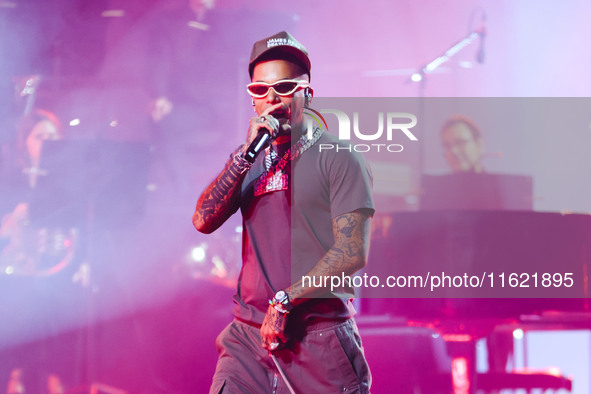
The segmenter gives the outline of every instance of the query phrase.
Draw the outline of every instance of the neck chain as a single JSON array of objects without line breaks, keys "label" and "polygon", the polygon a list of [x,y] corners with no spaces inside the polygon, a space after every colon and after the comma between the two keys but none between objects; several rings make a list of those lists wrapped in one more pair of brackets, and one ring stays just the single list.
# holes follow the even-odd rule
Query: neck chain
[{"label": "neck chain", "polygon": [[[285,152],[275,166],[266,165],[268,171],[271,175],[278,172],[281,172],[286,165],[291,161],[296,160],[300,156],[308,149],[316,143],[323,133],[323,130],[320,128],[315,128],[311,139],[307,139],[307,133],[301,136],[300,139]],[[269,153],[268,152],[268,157],[271,157],[271,162],[278,155]]]},{"label": "neck chain", "polygon": [[268,171],[264,173],[254,182],[254,195],[257,196],[275,191],[283,190],[287,190],[288,186],[288,175],[282,172],[286,165],[291,161],[295,160],[303,154],[303,153],[317,142],[323,133],[322,128],[315,128],[311,139],[308,140],[307,133],[301,136],[299,140],[286,151],[275,165],[271,164],[277,156],[269,150],[265,159],[265,166]]}]

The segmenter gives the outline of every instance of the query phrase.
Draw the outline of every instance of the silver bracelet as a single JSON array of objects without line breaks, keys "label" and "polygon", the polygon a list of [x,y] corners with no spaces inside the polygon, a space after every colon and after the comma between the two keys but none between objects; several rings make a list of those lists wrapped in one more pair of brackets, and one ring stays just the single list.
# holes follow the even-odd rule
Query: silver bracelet
[{"label": "silver bracelet", "polygon": [[239,171],[241,174],[248,170],[252,167],[252,163],[248,162],[243,156],[242,152],[237,152],[233,157],[233,163],[237,166]]}]

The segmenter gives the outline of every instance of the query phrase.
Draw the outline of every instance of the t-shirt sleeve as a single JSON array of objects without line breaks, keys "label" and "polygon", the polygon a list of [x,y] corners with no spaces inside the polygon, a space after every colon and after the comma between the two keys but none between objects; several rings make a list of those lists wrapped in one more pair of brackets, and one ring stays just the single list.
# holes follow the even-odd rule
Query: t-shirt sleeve
[{"label": "t-shirt sleeve", "polygon": [[340,215],[360,209],[370,209],[372,216],[375,209],[372,194],[373,179],[370,167],[361,154],[354,152],[341,151],[332,153],[328,164],[329,178],[329,186],[331,213],[333,218]]}]

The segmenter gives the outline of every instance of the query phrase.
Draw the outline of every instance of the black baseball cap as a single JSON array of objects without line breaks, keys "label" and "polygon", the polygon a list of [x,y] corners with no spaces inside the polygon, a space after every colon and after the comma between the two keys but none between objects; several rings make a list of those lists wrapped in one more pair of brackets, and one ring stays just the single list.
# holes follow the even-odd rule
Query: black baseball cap
[{"label": "black baseball cap", "polygon": [[289,33],[284,30],[269,37],[257,41],[253,46],[251,53],[249,65],[249,73],[252,79],[254,67],[259,61],[272,59],[275,56],[294,62],[302,67],[310,77],[311,63],[306,48]]}]

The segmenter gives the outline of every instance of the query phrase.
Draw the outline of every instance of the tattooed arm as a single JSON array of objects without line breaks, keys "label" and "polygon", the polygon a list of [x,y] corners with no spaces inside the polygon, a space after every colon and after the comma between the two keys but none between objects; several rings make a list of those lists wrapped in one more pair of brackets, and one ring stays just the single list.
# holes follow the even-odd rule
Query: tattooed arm
[{"label": "tattooed arm", "polygon": [[[335,217],[332,221],[335,243],[307,275],[311,277],[316,276],[320,277],[329,276],[351,275],[366,265],[369,249],[371,216],[368,210],[362,209]],[[270,305],[261,328],[262,343],[263,347],[271,350],[270,343],[282,343],[286,341],[284,333],[287,316],[280,312]],[[307,299],[322,294],[328,290],[324,288],[304,287],[300,280],[285,290],[294,306],[301,304]]]},{"label": "tattooed arm", "polygon": [[[221,226],[238,208],[241,184],[245,176],[245,172],[241,172],[239,167],[231,158],[226,164],[223,170],[218,176],[206,189],[199,198],[193,218],[193,224],[198,231],[209,234]],[[282,102],[269,107],[262,112],[260,116],[251,118],[246,143],[240,147],[238,151],[244,154],[261,129],[264,128],[274,137],[278,134],[280,124],[274,117],[270,115],[273,111],[283,107]]]},{"label": "tattooed arm", "polygon": [[[336,242],[306,276],[315,277],[350,275],[365,267],[369,250],[371,216],[368,211],[363,209],[335,217],[332,221],[333,233]],[[305,301],[305,299],[317,296],[327,291],[325,288],[303,287],[301,281],[290,286],[286,291],[293,305],[295,306]]]}]

